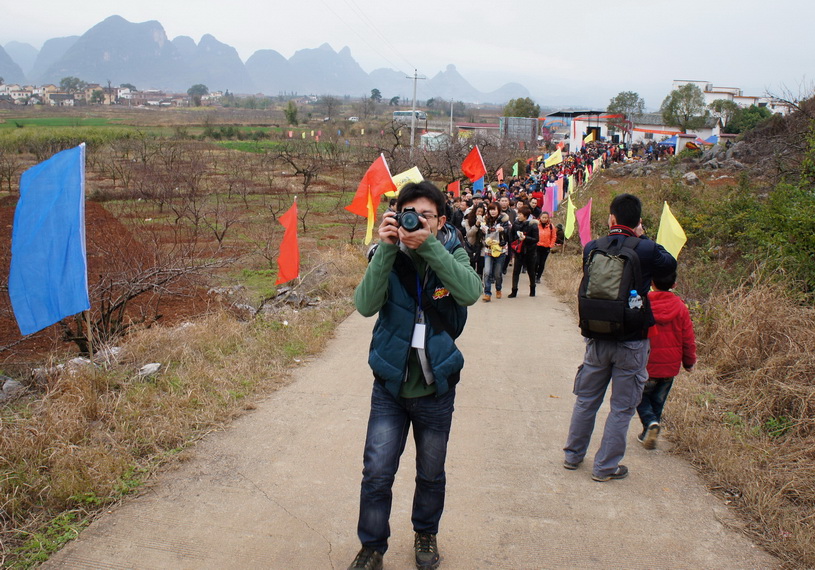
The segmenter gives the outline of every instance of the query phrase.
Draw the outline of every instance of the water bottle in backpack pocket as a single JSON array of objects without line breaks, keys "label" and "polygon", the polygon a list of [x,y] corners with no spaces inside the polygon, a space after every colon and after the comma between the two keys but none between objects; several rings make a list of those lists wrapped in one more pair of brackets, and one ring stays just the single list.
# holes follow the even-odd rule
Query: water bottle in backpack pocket
[{"label": "water bottle in backpack pocket", "polygon": [[644,299],[638,292],[644,289],[639,258],[634,248],[638,242],[638,238],[613,236],[597,239],[596,246],[588,255],[583,268],[584,272],[579,291],[578,305],[579,323],[583,337],[613,340],[629,340],[644,338],[648,323],[647,295]]}]

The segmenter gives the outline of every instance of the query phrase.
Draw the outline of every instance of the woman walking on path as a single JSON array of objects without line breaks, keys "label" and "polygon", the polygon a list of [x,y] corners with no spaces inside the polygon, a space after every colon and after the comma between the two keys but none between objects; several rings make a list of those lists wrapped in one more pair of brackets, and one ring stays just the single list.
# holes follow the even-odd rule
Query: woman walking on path
[{"label": "woman walking on path", "polygon": [[528,206],[523,206],[518,209],[517,218],[511,229],[511,236],[515,258],[512,276],[512,290],[509,298],[517,297],[519,277],[523,267],[530,278],[530,297],[534,297],[536,288],[535,276],[536,258],[536,248],[538,240],[538,222],[531,217],[532,213]]},{"label": "woman walking on path", "polygon": [[480,204],[471,209],[470,213],[465,217],[462,223],[466,238],[466,248],[470,257],[471,266],[475,269],[479,276],[483,278],[484,260],[483,250],[484,246],[484,221],[486,214],[486,205]]},{"label": "woman walking on path", "polygon": [[538,222],[538,230],[539,236],[537,244],[536,278],[535,282],[540,283],[545,267],[546,261],[550,252],[551,248],[555,246],[557,238],[557,230],[550,221],[549,212],[543,211],[540,215]]},{"label": "woman walking on path", "polygon": [[500,299],[502,295],[503,266],[508,250],[507,241],[510,229],[509,215],[501,212],[498,203],[490,203],[487,207],[487,214],[482,225],[485,234],[483,251],[484,265],[484,271],[483,275],[484,289],[483,302],[491,302],[491,288],[494,281],[496,290],[496,297]]}]

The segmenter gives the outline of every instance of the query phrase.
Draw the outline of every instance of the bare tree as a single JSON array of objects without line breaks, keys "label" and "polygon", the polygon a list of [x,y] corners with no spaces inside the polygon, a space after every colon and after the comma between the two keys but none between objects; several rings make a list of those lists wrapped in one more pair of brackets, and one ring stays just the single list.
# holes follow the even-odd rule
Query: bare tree
[{"label": "bare tree", "polygon": [[334,118],[340,108],[341,102],[339,99],[331,95],[326,94],[321,96],[318,100],[318,107],[324,111],[326,118],[330,119]]},{"label": "bare tree", "polygon": [[16,181],[22,169],[22,163],[17,154],[0,148],[0,184],[5,181],[9,193],[13,192],[12,182]]}]

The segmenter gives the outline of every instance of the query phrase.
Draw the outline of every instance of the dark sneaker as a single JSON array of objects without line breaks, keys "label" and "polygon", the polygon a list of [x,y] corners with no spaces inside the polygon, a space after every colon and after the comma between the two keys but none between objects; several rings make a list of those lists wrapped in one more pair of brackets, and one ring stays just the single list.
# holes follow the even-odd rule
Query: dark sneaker
[{"label": "dark sneaker", "polygon": [[359,552],[353,562],[348,568],[348,570],[382,570],[383,566],[383,555],[377,551],[366,547],[363,547]]},{"label": "dark sneaker", "polygon": [[613,479],[622,479],[628,476],[628,468],[623,465],[618,465],[616,470],[610,474],[604,476],[592,475],[592,479],[597,482],[606,482]]},{"label": "dark sneaker", "polygon": [[642,441],[643,447],[650,450],[655,449],[658,436],[660,432],[660,425],[656,422],[652,422],[648,427],[646,431],[645,436]]},{"label": "dark sneaker", "polygon": [[568,460],[564,460],[563,465],[564,468],[568,470],[574,470],[578,469],[580,462],[572,463],[574,462],[569,462]]},{"label": "dark sneaker", "polygon": [[440,557],[437,546],[436,535],[427,533],[416,532],[415,537],[414,546],[416,567],[421,570],[435,570],[440,564]]},{"label": "dark sneaker", "polygon": [[647,432],[647,428],[646,428],[637,436],[637,440],[641,443],[644,443],[645,437]]}]

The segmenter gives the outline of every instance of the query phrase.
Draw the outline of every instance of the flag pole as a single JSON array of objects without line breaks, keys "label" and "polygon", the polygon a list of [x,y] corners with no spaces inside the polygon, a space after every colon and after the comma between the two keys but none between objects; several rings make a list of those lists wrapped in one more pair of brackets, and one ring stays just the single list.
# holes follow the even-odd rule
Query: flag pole
[{"label": "flag pole", "polygon": [[88,347],[89,359],[93,361],[93,339],[91,323],[90,314],[90,310],[86,310],[82,312],[84,313],[87,335]]}]

